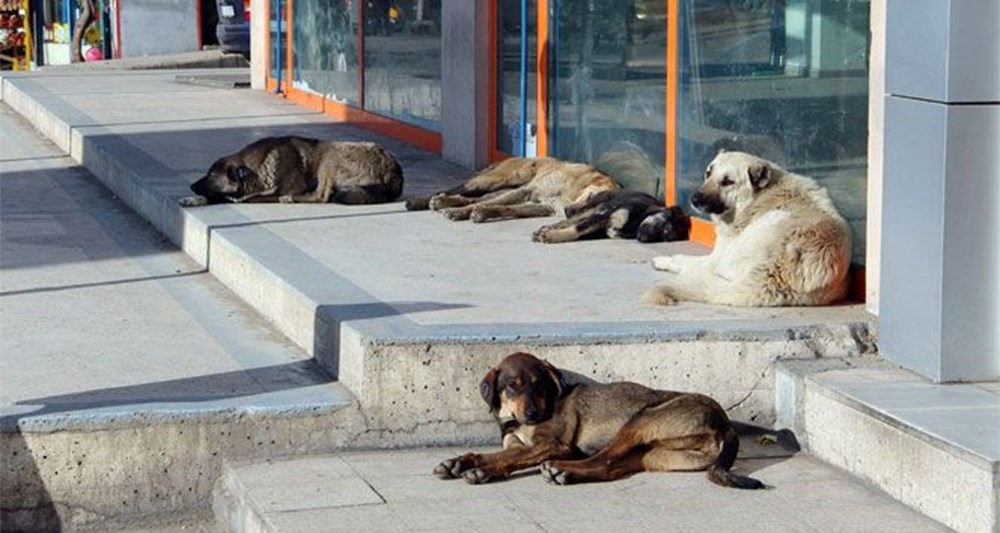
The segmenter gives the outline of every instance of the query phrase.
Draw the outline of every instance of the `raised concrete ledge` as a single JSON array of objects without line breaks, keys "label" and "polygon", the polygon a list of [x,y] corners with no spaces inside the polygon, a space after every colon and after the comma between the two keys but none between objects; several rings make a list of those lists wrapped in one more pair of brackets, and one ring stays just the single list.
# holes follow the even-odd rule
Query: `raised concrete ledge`
[{"label": "raised concrete ledge", "polygon": [[[261,93],[177,85],[169,72],[2,78],[4,101],[32,120],[114,192],[339,379],[359,400],[374,442],[439,444],[480,439],[490,423],[474,389],[486,368],[514,349],[530,349],[568,369],[604,379],[631,379],[657,386],[715,393],[723,403],[743,403],[738,415],[764,422],[773,420],[770,365],[783,358],[850,357],[874,353],[874,320],[859,306],[798,309],[738,309],[688,304],[665,309],[640,304],[639,297],[658,277],[647,265],[653,255],[680,251],[704,253],[697,245],[678,243],[647,246],[625,241],[580,242],[550,247],[529,242],[530,231],[547,220],[532,219],[482,225],[449,223],[434,213],[406,213],[398,203],[374,206],[302,205],[226,205],[184,210],[175,203],[212,160],[260,136],[296,133],[349,140],[372,139],[387,145],[403,163],[408,194],[429,192],[457,182],[468,172],[399,142],[376,136]],[[691,371],[670,372],[671,365]]]},{"label": "raised concrete ledge", "polygon": [[779,423],[794,428],[801,442],[812,454],[877,486],[898,500],[959,531],[992,532],[1000,531],[1000,383],[937,385],[887,363],[859,365],[848,361],[788,361],[778,364],[776,383],[776,401]]}]

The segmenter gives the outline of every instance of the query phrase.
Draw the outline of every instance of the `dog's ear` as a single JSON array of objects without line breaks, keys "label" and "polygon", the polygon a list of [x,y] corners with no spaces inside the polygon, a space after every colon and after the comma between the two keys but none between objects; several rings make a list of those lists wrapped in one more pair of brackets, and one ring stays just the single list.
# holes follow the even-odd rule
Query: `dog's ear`
[{"label": "dog's ear", "polygon": [[492,368],[483,379],[480,384],[480,392],[484,401],[490,406],[491,410],[497,410],[500,408],[499,396],[497,388],[497,380],[499,372],[497,368]]},{"label": "dog's ear", "polygon": [[749,180],[755,191],[759,191],[768,185],[771,179],[771,168],[765,163],[759,162],[751,165],[748,169],[748,174]]},{"label": "dog's ear", "polygon": [[563,395],[567,387],[564,374],[547,361],[544,361],[544,368],[551,379],[556,388],[557,394],[557,398],[561,398]]}]

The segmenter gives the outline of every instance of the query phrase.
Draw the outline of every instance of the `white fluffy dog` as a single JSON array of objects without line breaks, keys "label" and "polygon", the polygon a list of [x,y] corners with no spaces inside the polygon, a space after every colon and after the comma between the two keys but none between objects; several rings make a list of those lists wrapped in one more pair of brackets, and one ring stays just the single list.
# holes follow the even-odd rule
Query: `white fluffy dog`
[{"label": "white fluffy dog", "polygon": [[809,178],[788,172],[771,162],[742,152],[720,152],[706,170],[705,179],[690,201],[695,208],[709,214],[716,226],[716,244],[709,256],[677,255],[653,258],[654,269],[670,272],[663,283],[645,295],[648,302],[665,305],[681,300],[740,306],[796,306],[825,305],[844,298],[847,290],[851,250],[850,229],[832,203],[825,189]]}]

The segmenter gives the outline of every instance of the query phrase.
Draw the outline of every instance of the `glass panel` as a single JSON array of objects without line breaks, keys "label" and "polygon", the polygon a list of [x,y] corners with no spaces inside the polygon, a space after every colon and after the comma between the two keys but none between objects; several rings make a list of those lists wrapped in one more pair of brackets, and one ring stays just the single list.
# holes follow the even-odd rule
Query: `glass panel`
[{"label": "glass panel", "polygon": [[333,101],[358,105],[357,29],[357,6],[353,0],[294,0],[293,5],[293,88],[320,94]]},{"label": "glass panel", "polygon": [[286,5],[285,0],[269,0],[269,63],[270,77],[274,79],[279,79],[279,70],[283,73],[286,68],[284,54],[287,32],[287,24],[284,18]]},{"label": "glass panel", "polygon": [[665,140],[666,34],[666,0],[550,0],[551,16],[549,83],[549,153],[559,158],[588,162],[622,182],[626,187],[663,197]]},{"label": "glass panel", "polygon": [[385,115],[438,132],[441,114],[441,0],[366,0],[364,4],[364,108],[369,111]]},{"label": "glass panel", "polygon": [[521,139],[522,123],[526,124],[528,134],[525,140],[525,155],[535,155],[536,93],[536,78],[537,6],[535,0],[526,0],[527,38],[525,72],[525,117],[521,117],[521,58],[522,54],[521,37],[521,0],[498,0],[498,26],[497,67],[498,71],[497,96],[497,115],[500,119],[497,129],[497,150],[512,155],[521,155]]},{"label": "glass panel", "polygon": [[678,202],[684,206],[702,179],[704,169],[720,148],[749,152],[771,160],[792,171],[816,178],[827,190],[853,230],[855,264],[864,264],[866,209],[869,7],[868,0],[695,0],[687,3],[682,18],[678,144]]}]

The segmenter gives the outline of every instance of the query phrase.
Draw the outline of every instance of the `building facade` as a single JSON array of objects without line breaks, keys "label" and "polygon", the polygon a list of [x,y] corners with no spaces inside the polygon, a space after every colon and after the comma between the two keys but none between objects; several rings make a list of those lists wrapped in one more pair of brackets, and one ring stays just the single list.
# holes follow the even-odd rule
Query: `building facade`
[{"label": "building facade", "polygon": [[[816,179],[825,186],[854,231],[855,292],[882,321],[882,354],[939,382],[1000,378],[1000,224],[996,207],[1000,202],[1000,87],[1000,58],[995,29],[1000,21],[997,0],[258,0],[254,7],[253,53],[254,85],[329,114],[408,141],[472,168],[512,155],[545,155],[592,163],[633,189],[655,194],[668,203],[686,204],[710,159],[722,148],[752,152]],[[710,224],[699,219],[692,238],[711,245],[714,235]]]}]

